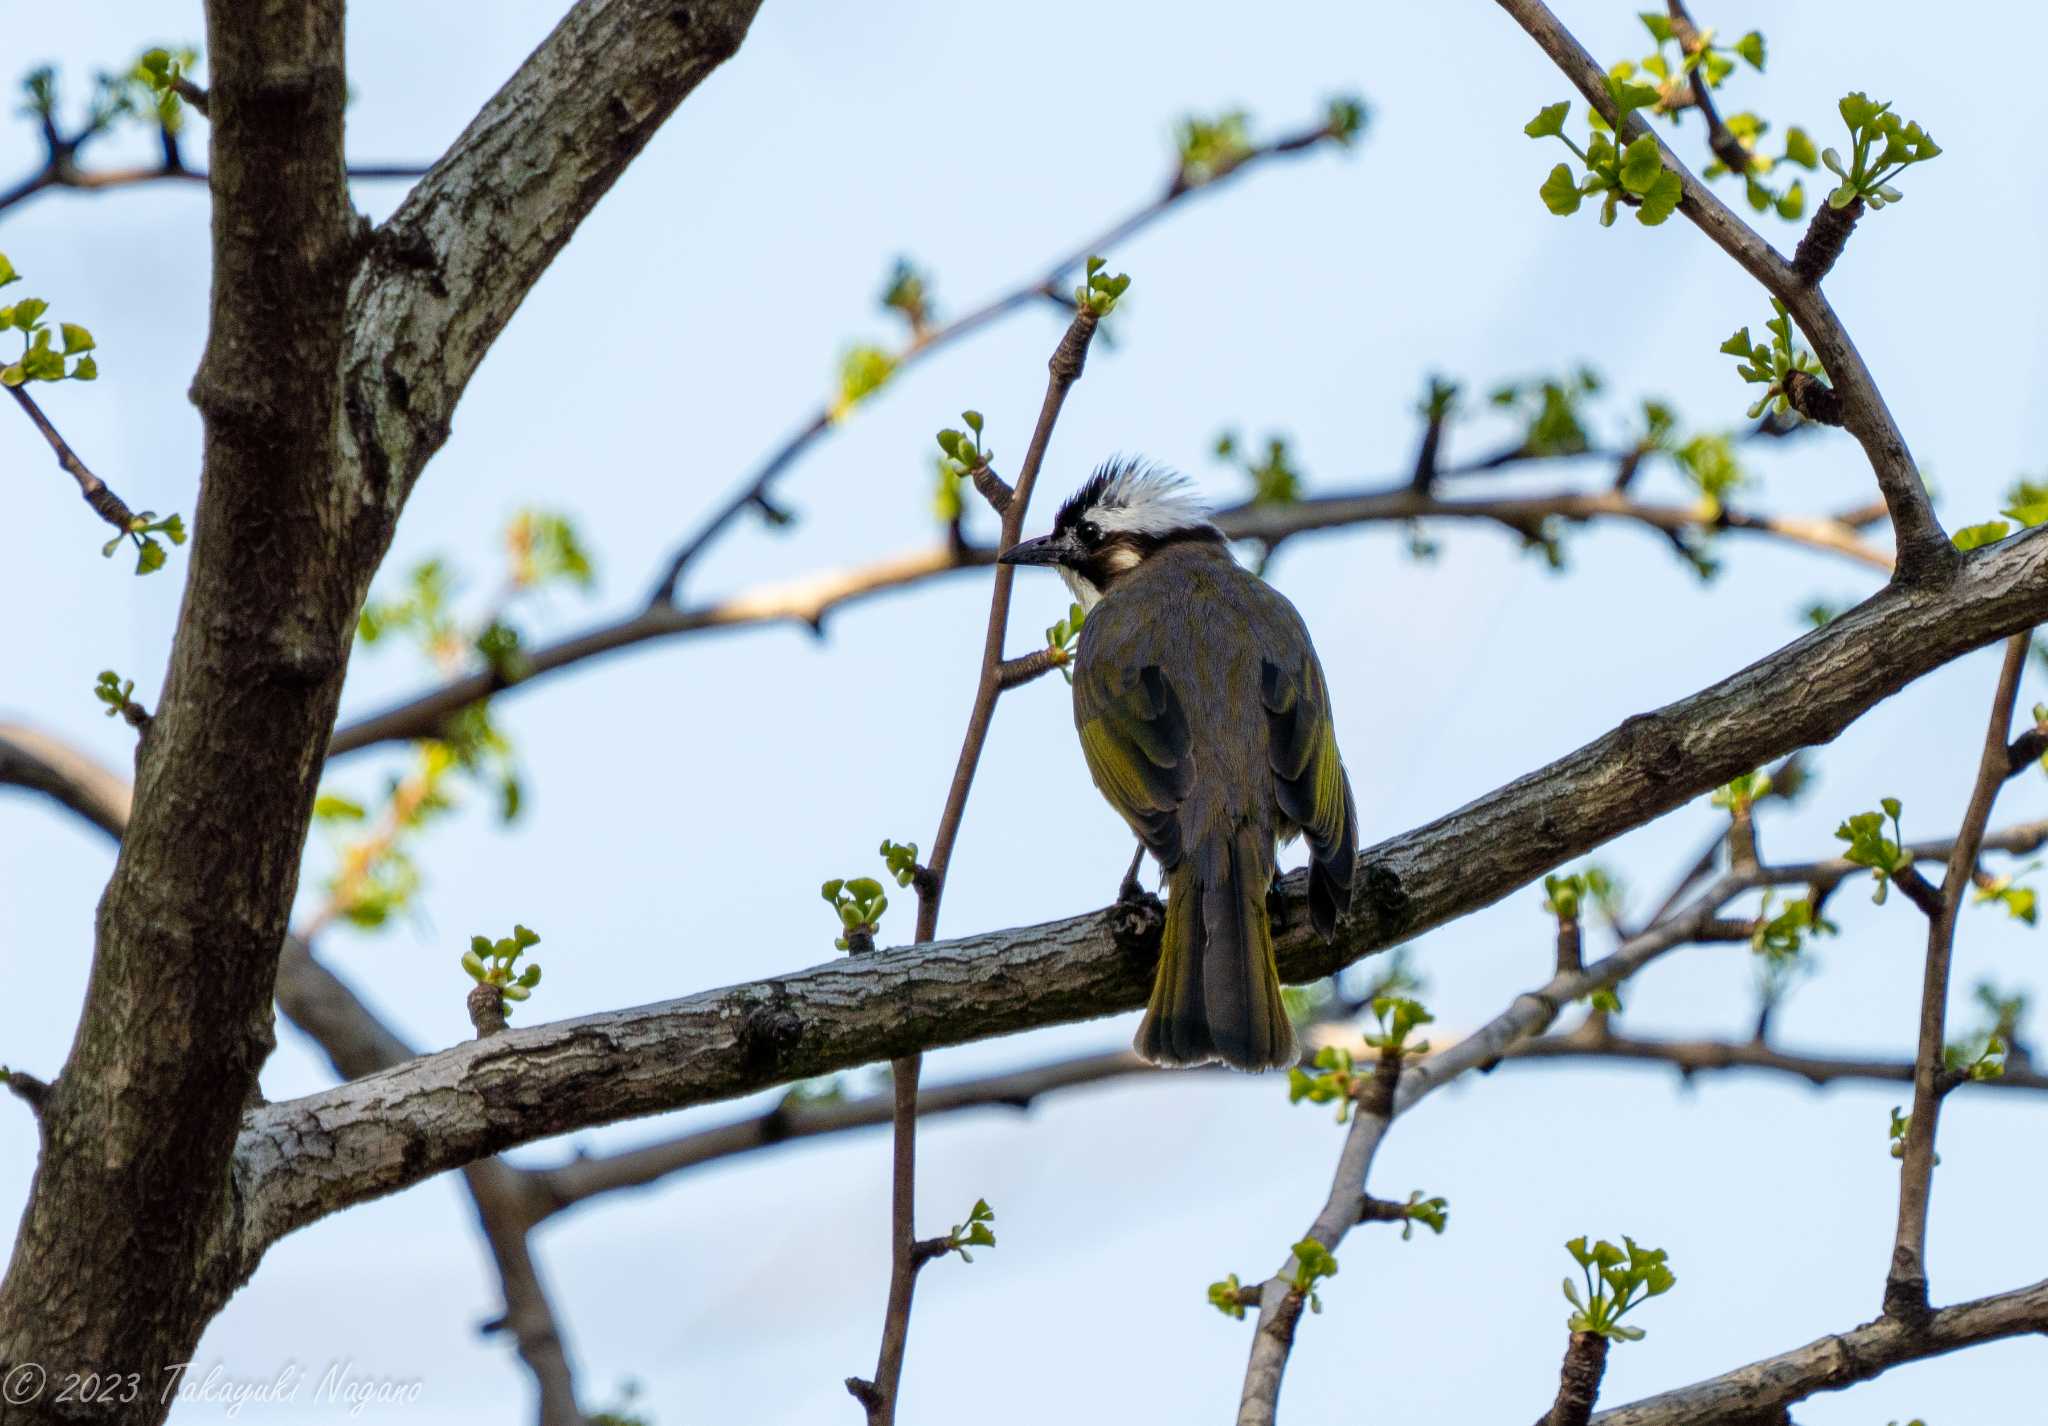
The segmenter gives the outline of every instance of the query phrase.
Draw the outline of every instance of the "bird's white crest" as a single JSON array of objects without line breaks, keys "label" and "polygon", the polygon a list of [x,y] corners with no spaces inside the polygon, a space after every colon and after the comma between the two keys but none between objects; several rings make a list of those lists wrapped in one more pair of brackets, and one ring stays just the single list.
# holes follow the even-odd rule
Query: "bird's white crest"
[{"label": "bird's white crest", "polygon": [[1156,536],[1209,525],[1209,511],[1185,476],[1166,468],[1135,462],[1112,462],[1097,473],[1102,485],[1087,504],[1086,512],[1102,530]]}]

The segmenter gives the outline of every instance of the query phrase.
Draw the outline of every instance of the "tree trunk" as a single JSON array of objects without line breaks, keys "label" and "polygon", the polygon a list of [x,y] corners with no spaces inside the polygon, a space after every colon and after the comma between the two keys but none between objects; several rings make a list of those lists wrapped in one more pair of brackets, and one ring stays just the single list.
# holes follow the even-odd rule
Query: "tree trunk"
[{"label": "tree trunk", "polygon": [[[0,1405],[2,1420],[155,1421],[174,1366],[189,1361],[202,1328],[252,1267],[237,1252],[239,1207],[228,1169],[242,1113],[273,1042],[271,996],[305,835],[365,583],[389,534],[388,521],[352,519],[335,491],[345,304],[358,228],[343,177],[343,7],[339,0],[218,0],[208,6],[214,267],[208,344],[191,392],[205,419],[204,461],[187,585],[167,681],[138,753],[133,819],[99,909],[94,961],[79,1033],[42,1112],[44,1148],[0,1301],[0,1362],[48,1374],[36,1400]],[[112,1402],[72,1408],[57,1400],[71,1374],[97,1374]]]}]

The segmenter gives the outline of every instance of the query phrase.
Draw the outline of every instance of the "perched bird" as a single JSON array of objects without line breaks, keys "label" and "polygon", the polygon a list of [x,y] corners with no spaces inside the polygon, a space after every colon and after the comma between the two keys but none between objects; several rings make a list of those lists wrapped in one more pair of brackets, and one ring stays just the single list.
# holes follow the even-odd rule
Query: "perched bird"
[{"label": "perched bird", "polygon": [[[1182,476],[1139,462],[1115,459],[1100,468],[1059,510],[1051,535],[1019,543],[999,557],[1004,564],[1055,566],[1086,611],[1073,671],[1074,714],[1085,758],[1097,787],[1161,866],[1168,895],[1155,986],[1134,1046],[1141,1057],[1161,1065],[1194,1065],[1216,1060],[1253,1071],[1293,1064],[1298,1054],[1276,971],[1266,895],[1276,875],[1276,845],[1305,833],[1312,853],[1309,883],[1312,921],[1327,939],[1347,905],[1356,846],[1356,808],[1337,747],[1324,674],[1301,618],[1286,598],[1236,562]],[[1140,897],[1134,861],[1122,894]]]}]

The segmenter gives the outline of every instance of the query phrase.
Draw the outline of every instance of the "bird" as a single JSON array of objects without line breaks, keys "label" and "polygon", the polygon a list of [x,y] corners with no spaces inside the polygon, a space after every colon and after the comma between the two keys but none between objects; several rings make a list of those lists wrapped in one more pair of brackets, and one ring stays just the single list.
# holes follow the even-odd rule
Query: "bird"
[{"label": "bird", "polygon": [[1327,941],[1348,907],[1357,842],[1355,801],[1336,741],[1328,683],[1305,624],[1286,597],[1239,563],[1187,480],[1170,469],[1119,456],[1101,465],[1059,509],[1050,534],[1015,544],[999,555],[999,564],[1054,567],[1085,612],[1071,667],[1074,718],[1086,764],[1097,787],[1141,842],[1119,899],[1145,899],[1136,875],[1147,851],[1160,866],[1167,896],[1155,982],[1133,1048],[1157,1066],[1192,1066],[1218,1061],[1250,1072],[1292,1066],[1299,1053],[1278,980],[1267,897],[1276,879],[1277,847],[1303,834],[1310,849],[1309,902],[1312,923]]}]

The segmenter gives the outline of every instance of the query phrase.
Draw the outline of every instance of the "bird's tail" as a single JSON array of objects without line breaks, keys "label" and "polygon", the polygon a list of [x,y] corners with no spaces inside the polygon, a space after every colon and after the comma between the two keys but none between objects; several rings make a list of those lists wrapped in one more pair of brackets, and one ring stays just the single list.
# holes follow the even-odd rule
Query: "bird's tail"
[{"label": "bird's tail", "polygon": [[1293,1030],[1282,999],[1265,899],[1272,875],[1270,838],[1262,851],[1257,830],[1245,827],[1230,835],[1206,839],[1166,874],[1168,897],[1155,985],[1134,1045],[1140,1057],[1159,1065],[1188,1066],[1219,1060],[1250,1072],[1293,1065],[1297,1056]]}]

